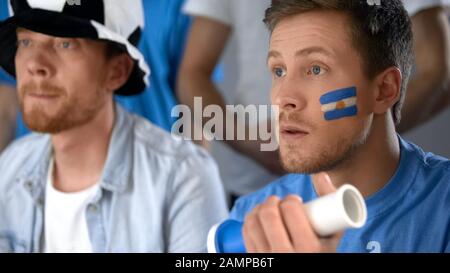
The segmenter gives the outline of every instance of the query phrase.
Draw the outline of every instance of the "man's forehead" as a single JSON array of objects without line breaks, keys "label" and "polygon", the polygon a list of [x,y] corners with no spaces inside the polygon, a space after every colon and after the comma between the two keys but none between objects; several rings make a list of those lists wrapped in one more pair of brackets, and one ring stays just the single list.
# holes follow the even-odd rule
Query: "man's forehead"
[{"label": "man's forehead", "polygon": [[27,28],[18,27],[16,30],[17,33],[32,33],[33,31],[26,29]]},{"label": "man's forehead", "polygon": [[18,34],[22,34],[38,36],[48,38],[58,38],[58,37],[42,33],[27,29],[25,28],[19,27],[16,29],[16,33]]},{"label": "man's forehead", "polygon": [[[333,57],[335,56],[335,52],[333,49],[325,47],[319,45],[317,46],[309,46],[302,48],[297,49],[295,52],[295,57],[307,57],[314,54],[321,55],[327,57]],[[270,49],[268,55],[268,59],[273,58],[277,58],[282,57],[282,53],[276,49]]]},{"label": "man's forehead", "polygon": [[103,43],[104,42],[96,41],[91,39],[83,38],[65,37],[55,36],[39,32],[20,27],[19,26],[16,30],[17,35],[29,35],[34,37],[32,38],[41,38],[50,40],[51,39],[68,39],[76,41],[82,43],[91,43],[95,42],[99,43]]},{"label": "man's forehead", "polygon": [[310,11],[286,17],[279,22],[272,33],[270,43],[279,43],[288,40],[296,40],[300,39],[307,40],[318,39],[341,40],[345,40],[349,38],[350,21],[348,17],[345,13],[334,11]]},{"label": "man's forehead", "polygon": [[[290,52],[295,51],[295,56],[305,56],[313,54],[319,54],[331,57],[341,51],[344,50],[350,46],[350,34],[348,22],[344,14],[337,12],[308,12],[289,17],[282,20],[278,24],[271,35],[269,57],[275,57],[288,48]],[[320,14],[321,18],[316,18],[317,14]]]}]

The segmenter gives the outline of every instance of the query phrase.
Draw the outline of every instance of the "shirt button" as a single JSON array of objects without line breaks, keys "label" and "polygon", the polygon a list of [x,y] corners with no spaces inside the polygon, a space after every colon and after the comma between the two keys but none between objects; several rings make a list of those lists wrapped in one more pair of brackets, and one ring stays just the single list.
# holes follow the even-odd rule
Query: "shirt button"
[{"label": "shirt button", "polygon": [[31,181],[27,181],[26,183],[25,181],[25,186],[27,190],[31,191],[33,187],[33,183]]},{"label": "shirt button", "polygon": [[94,204],[89,205],[89,208],[88,208],[91,213],[96,213],[98,210],[98,206]]}]

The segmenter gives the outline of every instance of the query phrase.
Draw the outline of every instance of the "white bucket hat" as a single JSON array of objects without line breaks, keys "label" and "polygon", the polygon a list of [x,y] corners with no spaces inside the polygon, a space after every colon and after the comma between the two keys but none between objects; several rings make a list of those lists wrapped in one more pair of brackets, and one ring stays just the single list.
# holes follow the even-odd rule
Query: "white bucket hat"
[{"label": "white bucket hat", "polygon": [[11,75],[15,77],[15,59],[17,38],[16,31],[18,27],[53,36],[60,37],[83,38],[108,41],[115,43],[128,53],[135,63],[130,79],[115,93],[127,96],[141,93],[149,85],[148,78],[151,71],[137,47],[144,24],[144,18],[141,0],[9,0],[10,12],[13,16],[0,23],[0,66]]}]

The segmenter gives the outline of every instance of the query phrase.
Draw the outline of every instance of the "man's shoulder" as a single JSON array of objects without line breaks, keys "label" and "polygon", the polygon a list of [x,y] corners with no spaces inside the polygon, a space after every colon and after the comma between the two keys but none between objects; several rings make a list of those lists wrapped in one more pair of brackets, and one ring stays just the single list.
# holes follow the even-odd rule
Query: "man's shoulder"
[{"label": "man's shoulder", "polygon": [[450,207],[450,160],[446,158],[430,153],[426,153],[423,158],[423,163],[424,167],[423,168],[424,178],[427,182],[431,187],[437,187],[441,189],[440,192],[445,194],[445,199],[448,200],[447,206],[448,204]]},{"label": "man's shoulder", "polygon": [[185,139],[178,135],[167,132],[152,123],[146,119],[137,115],[131,114],[134,120],[134,127],[133,129],[135,144],[137,148],[142,149],[152,154],[160,157],[164,157],[176,159],[183,159],[189,157],[210,158],[210,157],[206,150],[195,144],[191,141]]},{"label": "man's shoulder", "polygon": [[29,158],[30,155],[34,154],[38,150],[43,150],[50,141],[50,137],[46,134],[31,133],[27,135],[12,142],[0,155],[0,163],[4,161],[9,161],[12,159],[25,158],[23,159]]},{"label": "man's shoulder", "polygon": [[403,142],[403,145],[409,155],[407,170],[415,173],[414,179],[415,181],[415,190],[418,191],[427,192],[432,199],[441,199],[446,200],[446,206],[450,206],[450,160],[441,156],[434,154],[430,152],[426,152],[416,145],[408,142]]},{"label": "man's shoulder", "polygon": [[437,175],[441,177],[446,176],[447,178],[450,174],[450,159],[437,155],[433,153],[424,151],[421,147],[418,146],[413,143],[407,142],[403,142],[403,146],[407,149],[405,150],[416,159],[415,164],[417,164],[416,168],[421,168],[423,172],[426,176],[432,175],[435,176]]},{"label": "man's shoulder", "polygon": [[288,174],[274,181],[265,187],[257,191],[241,197],[237,201],[234,206],[231,213],[231,218],[242,221],[247,213],[251,211],[254,207],[263,202],[270,196],[278,196],[279,198],[283,198],[291,194],[299,195],[306,202],[314,198],[315,196],[315,192],[309,175],[299,174]]},{"label": "man's shoulder", "polygon": [[49,149],[50,142],[50,138],[48,135],[32,133],[17,140],[16,140],[7,147],[0,155],[0,186],[5,186],[7,182],[10,182],[26,172],[32,167],[40,161],[45,153],[46,149]]}]

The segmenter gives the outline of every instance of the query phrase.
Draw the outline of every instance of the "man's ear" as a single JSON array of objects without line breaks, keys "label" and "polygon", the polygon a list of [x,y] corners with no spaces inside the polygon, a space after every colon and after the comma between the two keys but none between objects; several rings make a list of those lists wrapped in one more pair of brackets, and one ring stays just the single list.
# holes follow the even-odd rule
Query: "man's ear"
[{"label": "man's ear", "polygon": [[128,80],[133,69],[134,63],[131,57],[125,53],[112,57],[108,62],[110,67],[107,80],[107,86],[109,90],[114,91],[118,89],[124,85]]},{"label": "man's ear", "polygon": [[396,67],[390,67],[379,74],[376,78],[376,95],[373,110],[375,114],[382,114],[388,112],[400,98],[401,93],[402,75],[400,70]]}]

